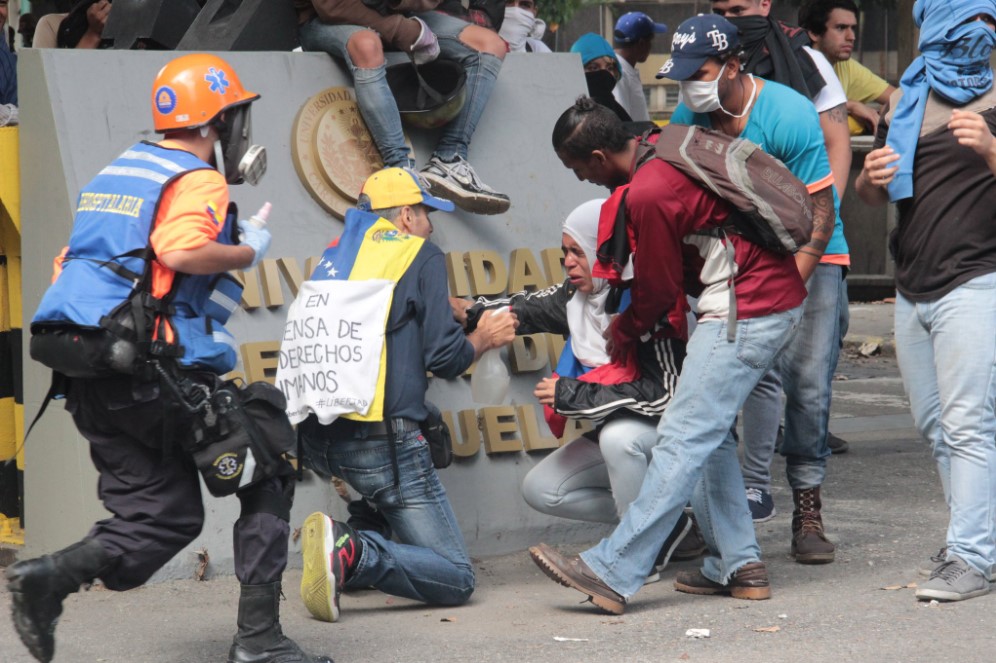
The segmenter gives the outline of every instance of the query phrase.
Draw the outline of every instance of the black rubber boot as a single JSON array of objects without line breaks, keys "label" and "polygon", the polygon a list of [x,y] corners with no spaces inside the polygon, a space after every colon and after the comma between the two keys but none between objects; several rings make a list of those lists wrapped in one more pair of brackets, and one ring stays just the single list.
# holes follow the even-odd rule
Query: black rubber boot
[{"label": "black rubber boot", "polygon": [[7,569],[5,573],[12,598],[12,614],[15,627],[22,641],[36,660],[47,663],[53,658],[55,645],[54,636],[55,628],[62,611],[62,602],[70,594],[79,590],[80,586],[97,578],[108,562],[107,554],[99,543],[92,539],[85,539],[58,552],[38,558],[18,562]]},{"label": "black rubber boot", "polygon": [[279,604],[281,593],[281,582],[275,582],[261,585],[242,585],[238,613],[238,630],[229,653],[228,663],[333,663],[332,659],[322,656],[313,657],[303,652],[297,644],[283,634],[279,621]]}]

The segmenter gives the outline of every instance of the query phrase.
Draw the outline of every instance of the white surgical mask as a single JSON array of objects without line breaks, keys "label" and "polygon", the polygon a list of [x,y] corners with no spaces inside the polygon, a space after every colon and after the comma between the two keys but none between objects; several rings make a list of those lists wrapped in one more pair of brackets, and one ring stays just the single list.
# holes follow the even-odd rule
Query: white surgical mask
[{"label": "white surgical mask", "polygon": [[708,113],[716,110],[721,107],[718,91],[719,79],[722,74],[723,69],[713,81],[679,81],[679,89],[682,101],[693,113]]},{"label": "white surgical mask", "polygon": [[510,51],[517,52],[525,51],[525,40],[529,37],[540,40],[545,30],[545,22],[535,17],[532,12],[522,8],[513,6],[505,6],[505,17],[498,34],[508,43]]}]

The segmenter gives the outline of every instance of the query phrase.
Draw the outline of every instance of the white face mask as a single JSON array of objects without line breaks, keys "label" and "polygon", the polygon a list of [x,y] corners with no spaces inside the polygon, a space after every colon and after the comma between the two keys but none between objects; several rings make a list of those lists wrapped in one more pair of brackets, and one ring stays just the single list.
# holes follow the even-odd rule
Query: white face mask
[{"label": "white face mask", "polygon": [[532,12],[522,8],[513,6],[506,6],[504,20],[498,34],[509,44],[510,51],[524,51],[526,38],[531,37],[535,39],[541,39],[545,30],[545,22],[535,17]]},{"label": "white face mask", "polygon": [[679,89],[682,101],[693,113],[708,113],[716,110],[721,107],[718,91],[719,79],[726,67],[724,67],[713,81],[679,81]]}]

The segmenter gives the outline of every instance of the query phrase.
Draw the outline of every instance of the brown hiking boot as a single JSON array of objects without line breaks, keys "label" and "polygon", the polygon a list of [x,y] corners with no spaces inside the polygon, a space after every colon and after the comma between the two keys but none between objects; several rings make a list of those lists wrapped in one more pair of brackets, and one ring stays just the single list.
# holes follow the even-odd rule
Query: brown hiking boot
[{"label": "brown hiking boot", "polygon": [[764,562],[757,561],[746,564],[736,571],[725,586],[705,577],[699,570],[689,571],[681,571],[677,574],[675,582],[675,589],[681,592],[702,595],[728,595],[733,598],[751,600],[765,600],[771,597],[770,583]]},{"label": "brown hiking boot", "polygon": [[565,586],[573,588],[588,596],[591,602],[609,613],[618,615],[623,613],[626,600],[602,581],[579,556],[564,557],[545,543],[541,543],[536,546],[530,547],[529,552],[532,559],[549,578]]},{"label": "brown hiking boot", "polygon": [[825,537],[821,515],[821,506],[820,487],[808,489],[793,489],[794,508],[792,523],[792,542],[791,547],[792,555],[798,563],[809,564],[825,564],[835,560],[835,546]]}]

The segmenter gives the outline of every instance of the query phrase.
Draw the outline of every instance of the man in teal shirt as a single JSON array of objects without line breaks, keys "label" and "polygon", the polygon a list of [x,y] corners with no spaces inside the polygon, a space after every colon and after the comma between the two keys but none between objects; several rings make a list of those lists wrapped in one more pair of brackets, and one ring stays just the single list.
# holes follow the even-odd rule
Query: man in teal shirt
[{"label": "man in teal shirt", "polygon": [[[742,73],[739,30],[719,15],[700,15],[684,21],[675,32],[671,57],[657,76],[678,80],[683,100],[672,116],[672,123],[696,124],[750,140],[783,162],[809,189],[815,207],[813,239],[796,254],[796,262],[808,290],[801,327],[780,358],[772,373],[780,376],[787,399],[785,410],[785,439],[780,450],[787,462],[787,476],[793,491],[792,553],[799,563],[828,563],[834,559],[834,546],[823,533],[820,487],[825,478],[831,385],[847,323],[847,295],[844,277],[849,260],[833,179],[816,110],[809,100],[786,86]],[[750,397],[772,405],[755,409],[754,421],[744,420],[744,427],[756,426],[769,433],[755,449],[747,444],[744,474],[749,499],[753,491],[770,490],[770,462],[781,411],[777,377],[769,374]]]}]

